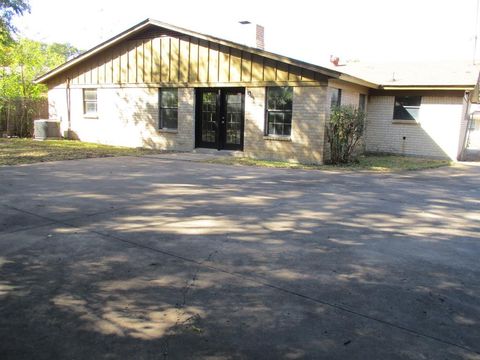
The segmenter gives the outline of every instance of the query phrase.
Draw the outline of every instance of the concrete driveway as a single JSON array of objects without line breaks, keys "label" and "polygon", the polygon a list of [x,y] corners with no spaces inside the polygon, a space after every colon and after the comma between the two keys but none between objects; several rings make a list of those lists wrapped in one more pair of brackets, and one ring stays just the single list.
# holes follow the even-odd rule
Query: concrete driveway
[{"label": "concrete driveway", "polygon": [[204,164],[167,155],[155,157],[93,159],[0,168],[0,359],[295,359],[480,359],[480,166],[473,166],[400,174],[386,174],[285,170]]}]

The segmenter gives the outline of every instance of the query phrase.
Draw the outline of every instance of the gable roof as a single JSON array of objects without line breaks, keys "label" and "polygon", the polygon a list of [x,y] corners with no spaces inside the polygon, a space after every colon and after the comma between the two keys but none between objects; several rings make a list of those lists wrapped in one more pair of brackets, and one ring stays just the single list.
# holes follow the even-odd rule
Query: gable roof
[{"label": "gable roof", "polygon": [[451,90],[469,90],[474,88],[479,79],[480,65],[465,61],[452,61],[415,63],[411,62],[397,63],[377,63],[349,62],[345,65],[335,66],[331,64],[321,66],[277,54],[201,33],[179,27],[148,18],[130,28],[92,48],[84,53],[37,78],[34,83],[44,83],[67,70],[91,58],[97,54],[152,27],[161,29],[215,43],[258,55],[266,58],[302,68],[333,78],[368,87],[373,89],[396,90],[424,90],[428,89]]},{"label": "gable roof", "polygon": [[348,62],[344,65],[337,66],[332,68],[380,85],[381,88],[386,90],[393,89],[448,89],[455,90],[472,89],[477,83],[479,75],[480,65],[474,64],[470,61],[432,61],[430,62],[406,62],[380,63]]},{"label": "gable roof", "polygon": [[243,51],[262,56],[277,61],[292,65],[319,73],[326,76],[339,79],[361,85],[372,88],[378,88],[376,84],[336,70],[325,67],[312,64],[295,59],[237,43],[230,41],[207,35],[165,23],[152,19],[145,19],[145,20],[117,35],[96,46],[75,58],[70,60],[35,79],[35,83],[45,83],[50,79],[99,53],[104,50],[113,46],[143,31],[152,26],[164,29],[185,35],[227,46]]}]

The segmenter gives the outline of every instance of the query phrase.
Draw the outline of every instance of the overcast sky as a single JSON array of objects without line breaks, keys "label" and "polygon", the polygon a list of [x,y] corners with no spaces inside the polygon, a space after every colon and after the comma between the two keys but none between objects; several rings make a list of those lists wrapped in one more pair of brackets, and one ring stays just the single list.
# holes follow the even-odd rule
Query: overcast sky
[{"label": "overcast sky", "polygon": [[333,0],[325,1],[243,0],[238,2],[225,0],[159,0],[155,1],[141,0],[130,1],[112,0],[30,0],[32,13],[17,19],[16,24],[23,36],[47,42],[68,42],[79,48],[86,50],[149,17],[161,21],[230,40],[238,40],[238,21],[247,20],[264,25],[266,50],[319,64],[327,62],[331,53],[344,59],[357,59],[363,61],[411,61],[459,59],[472,59],[476,29],[477,0]]}]

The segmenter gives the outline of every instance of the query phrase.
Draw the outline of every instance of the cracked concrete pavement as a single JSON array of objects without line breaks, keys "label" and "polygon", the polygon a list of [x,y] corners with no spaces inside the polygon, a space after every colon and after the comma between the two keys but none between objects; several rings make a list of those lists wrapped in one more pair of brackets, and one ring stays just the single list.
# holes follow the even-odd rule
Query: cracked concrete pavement
[{"label": "cracked concrete pavement", "polygon": [[189,157],[163,155],[159,157],[94,159],[5,167],[0,170],[0,359],[104,358],[167,359],[309,359],[480,359],[480,235],[480,166],[474,165],[398,174],[286,170],[206,164]]}]

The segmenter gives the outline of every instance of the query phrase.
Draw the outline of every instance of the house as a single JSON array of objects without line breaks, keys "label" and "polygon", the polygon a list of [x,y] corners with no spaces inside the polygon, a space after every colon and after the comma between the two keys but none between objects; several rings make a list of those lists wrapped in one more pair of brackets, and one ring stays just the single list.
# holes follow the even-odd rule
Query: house
[{"label": "house", "polygon": [[470,114],[477,108],[472,103],[470,94],[477,84],[479,75],[479,66],[467,61],[384,63],[380,64],[371,63],[351,62],[336,68],[379,85],[378,89],[370,89],[369,94],[367,126],[364,149],[368,152],[377,152],[413,155],[456,160],[460,158],[467,145],[474,147],[476,143],[472,126],[474,122],[470,120]]},{"label": "house", "polygon": [[318,66],[262,50],[263,36],[257,33],[258,46],[251,47],[209,36],[153,20],[148,19],[42,76],[36,81],[48,85],[49,117],[60,120],[63,133],[84,141],[136,147],[143,146],[169,150],[190,151],[200,147],[243,151],[249,157],[309,163],[322,163],[328,159],[328,144],[325,138],[325,126],[332,105],[349,104],[368,110],[365,150],[457,159],[464,142],[468,101],[467,92],[474,88],[477,79],[443,84],[402,80],[391,84],[367,75],[358,76],[340,66]]}]

